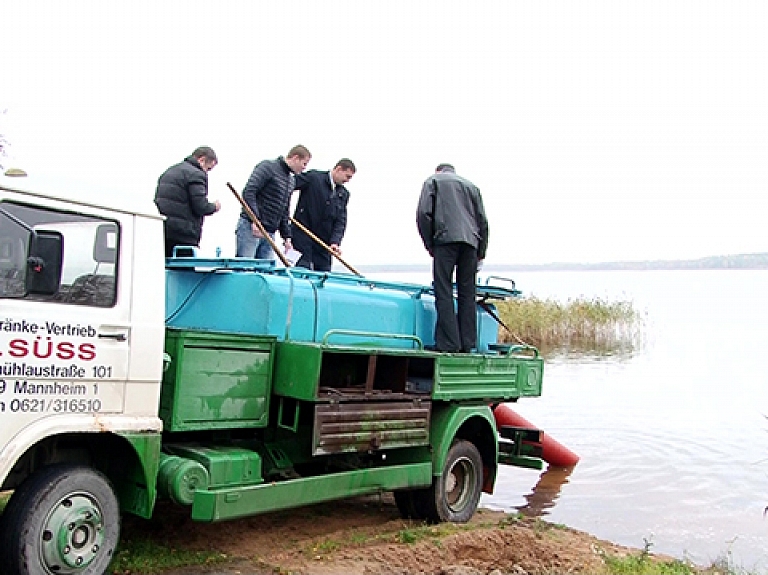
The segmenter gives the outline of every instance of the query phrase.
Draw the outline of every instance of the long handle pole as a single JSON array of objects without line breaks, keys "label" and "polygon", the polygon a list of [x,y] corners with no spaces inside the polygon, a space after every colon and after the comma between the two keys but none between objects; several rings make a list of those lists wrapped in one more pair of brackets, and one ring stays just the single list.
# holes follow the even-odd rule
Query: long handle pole
[{"label": "long handle pole", "polygon": [[297,227],[337,259],[351,271],[358,276],[363,277],[361,273],[348,263],[337,253],[305,226],[293,218],[290,218],[291,223]]},{"label": "long handle pole", "polygon": [[495,313],[492,307],[487,303],[483,300],[478,300],[477,304],[485,311],[502,327],[519,343],[523,345],[528,345],[514,332],[504,323],[497,313]]},{"label": "long handle pole", "polygon": [[229,182],[226,184],[238,200],[245,211],[251,220],[259,229],[264,238],[266,239],[275,253],[279,258],[285,267],[291,267],[291,264],[280,250],[274,241],[245,201]]}]

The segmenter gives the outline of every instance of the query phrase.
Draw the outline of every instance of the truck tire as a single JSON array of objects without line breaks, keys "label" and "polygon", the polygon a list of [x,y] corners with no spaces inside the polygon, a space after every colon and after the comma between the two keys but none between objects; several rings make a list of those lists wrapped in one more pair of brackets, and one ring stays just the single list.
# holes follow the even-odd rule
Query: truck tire
[{"label": "truck tire", "polygon": [[15,491],[2,516],[0,527],[0,559],[4,568],[3,572],[12,575],[104,575],[111,561],[119,539],[120,513],[117,499],[109,482],[102,474],[85,466],[62,464],[45,468],[31,477]]},{"label": "truck tire", "polygon": [[442,475],[435,478],[432,486],[418,495],[415,508],[424,515],[424,519],[433,523],[445,522],[466,523],[473,517],[478,505],[482,488],[483,468],[481,455],[473,443],[465,440],[456,440],[448,451]]},{"label": "truck tire", "polygon": [[416,502],[416,493],[412,490],[396,490],[393,494],[396,505],[400,514],[403,519],[409,519],[416,520],[423,519],[417,511]]}]

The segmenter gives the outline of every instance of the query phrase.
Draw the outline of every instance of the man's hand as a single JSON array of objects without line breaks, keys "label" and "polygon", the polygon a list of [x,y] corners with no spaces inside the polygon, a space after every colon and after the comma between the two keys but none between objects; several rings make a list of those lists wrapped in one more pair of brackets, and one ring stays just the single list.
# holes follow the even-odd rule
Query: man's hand
[{"label": "man's hand", "polygon": [[252,230],[253,236],[258,238],[262,238],[264,237],[259,227],[254,223],[252,223]]},{"label": "man's hand", "polygon": [[292,250],[293,248],[291,238],[288,238],[284,240],[284,247],[285,251]]},{"label": "man's hand", "polygon": [[330,244],[329,249],[335,254],[340,256],[342,252],[341,251],[339,245],[335,244]]},{"label": "man's hand", "polygon": [[221,208],[221,203],[219,200],[215,200],[214,202],[215,208],[215,212],[218,212]]}]

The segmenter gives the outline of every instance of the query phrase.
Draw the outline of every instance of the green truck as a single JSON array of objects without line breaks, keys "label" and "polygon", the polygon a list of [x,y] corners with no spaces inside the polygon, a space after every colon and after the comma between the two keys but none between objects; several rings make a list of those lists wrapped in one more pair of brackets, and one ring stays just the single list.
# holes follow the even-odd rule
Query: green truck
[{"label": "green truck", "polygon": [[116,552],[123,513],[149,518],[160,498],[188,508],[194,521],[214,522],[353,496],[391,491],[403,517],[430,522],[467,522],[476,510],[481,492],[492,493],[499,464],[541,468],[541,433],[537,430],[496,424],[494,406],[541,394],[543,362],[534,348],[497,345],[492,299],[517,295],[513,288],[478,286],[478,351],[467,355],[428,351],[436,318],[431,287],[283,267],[268,261],[197,257],[194,250],[177,250],[176,257],[164,259],[162,220],[150,207],[105,204],[101,193],[94,199],[25,178],[2,177],[0,186],[0,500],[7,502],[0,518],[0,562],[8,575],[102,575]]}]

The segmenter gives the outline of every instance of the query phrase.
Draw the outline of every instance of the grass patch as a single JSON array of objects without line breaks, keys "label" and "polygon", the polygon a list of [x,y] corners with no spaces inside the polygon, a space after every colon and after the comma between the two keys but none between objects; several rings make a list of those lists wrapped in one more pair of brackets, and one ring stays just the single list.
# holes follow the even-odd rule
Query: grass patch
[{"label": "grass patch", "polygon": [[450,534],[471,529],[471,527],[464,525],[445,523],[434,525],[423,524],[411,526],[401,530],[396,534],[395,539],[398,543],[407,544],[414,544],[420,541],[431,539],[436,541]]},{"label": "grass patch", "polygon": [[316,554],[330,554],[340,549],[342,545],[341,542],[331,539],[327,539],[316,544],[312,551]]},{"label": "grass patch", "polygon": [[329,538],[318,541],[304,548],[303,555],[317,559],[329,556],[343,549],[354,547],[361,547],[371,543],[379,542],[396,543],[404,545],[411,545],[424,541],[431,541],[438,546],[442,545],[441,539],[454,533],[482,528],[493,527],[493,522],[478,524],[459,524],[443,523],[435,525],[427,524],[403,524],[403,528],[393,533],[367,532],[363,531],[354,533],[343,539]]},{"label": "grass patch", "polygon": [[614,558],[605,557],[604,559],[610,575],[696,575],[701,573],[701,570],[693,567],[682,561],[675,560],[663,562],[644,560],[639,555],[632,555],[620,558],[612,557]]},{"label": "grass patch", "polygon": [[608,570],[611,575],[694,575],[702,572],[694,567],[685,562],[677,560],[665,561],[654,560],[650,552],[652,543],[645,539],[644,547],[639,553],[622,557],[611,557],[603,554],[603,559]]},{"label": "grass patch", "polygon": [[510,513],[506,514],[504,518],[497,522],[497,527],[503,529],[509,526],[514,526],[519,524],[525,520],[525,516],[519,512],[514,513]]},{"label": "grass patch", "polygon": [[536,347],[543,351],[564,350],[613,352],[631,350],[639,336],[643,322],[641,316],[630,301],[608,302],[598,298],[589,300],[582,298],[569,300],[564,303],[555,300],[532,297],[502,301],[497,304],[498,314],[513,333],[499,327],[499,343],[525,343]]},{"label": "grass patch", "polygon": [[228,561],[228,557],[222,553],[169,548],[146,537],[137,537],[130,539],[123,539],[107,573],[138,575],[154,575],[168,569],[188,566],[211,565]]},{"label": "grass patch", "polygon": [[735,567],[728,557],[714,563],[709,567],[702,568],[680,560],[661,560],[652,556],[650,552],[652,545],[651,541],[645,540],[644,547],[639,553],[621,557],[610,557],[600,551],[609,575],[756,575]]}]

